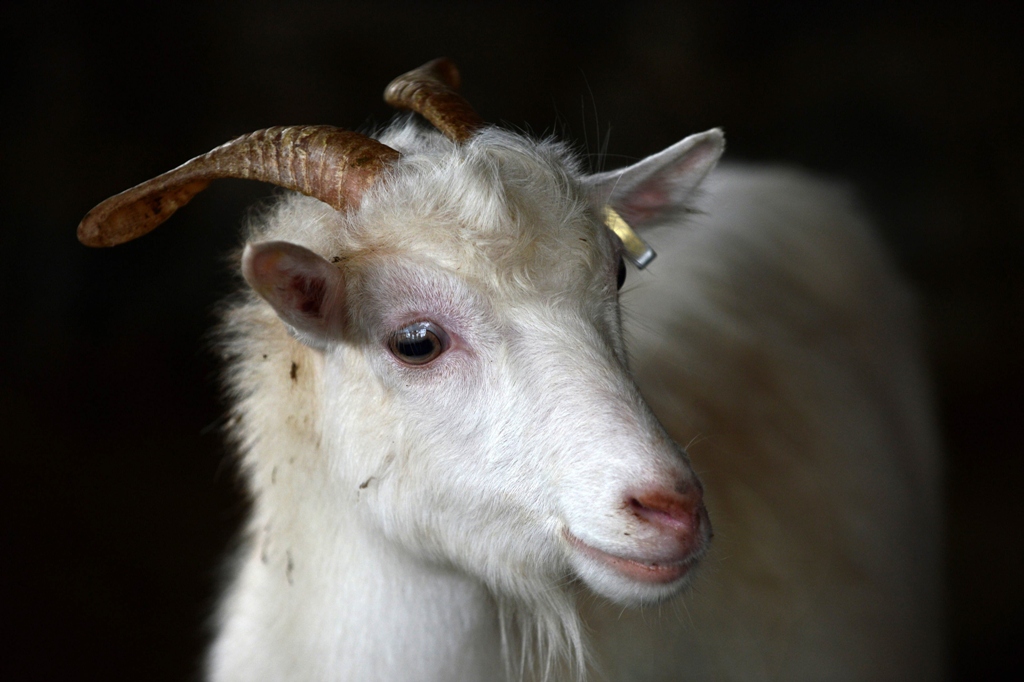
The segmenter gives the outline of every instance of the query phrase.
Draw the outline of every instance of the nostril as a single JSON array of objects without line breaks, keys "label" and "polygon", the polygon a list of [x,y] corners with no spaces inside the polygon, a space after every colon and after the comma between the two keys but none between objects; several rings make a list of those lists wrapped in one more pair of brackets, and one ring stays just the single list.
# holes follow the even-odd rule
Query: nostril
[{"label": "nostril", "polygon": [[700,511],[702,507],[702,494],[698,488],[691,487],[682,492],[663,490],[651,490],[627,498],[628,507],[638,518],[649,523],[679,532],[690,533],[696,532],[700,524]]}]

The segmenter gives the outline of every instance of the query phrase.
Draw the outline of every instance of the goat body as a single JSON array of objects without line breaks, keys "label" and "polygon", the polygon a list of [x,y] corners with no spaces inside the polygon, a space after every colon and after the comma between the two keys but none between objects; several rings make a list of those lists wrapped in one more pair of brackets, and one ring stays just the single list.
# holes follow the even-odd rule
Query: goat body
[{"label": "goat body", "polygon": [[[503,641],[514,674],[563,674],[587,664],[611,679],[905,679],[936,671],[936,450],[905,292],[842,190],[784,171],[726,170],[711,174],[703,197],[692,190],[718,154],[707,142],[656,162],[656,181],[629,188],[626,175],[585,179],[562,147],[487,130],[462,147],[403,122],[380,137],[404,155],[390,182],[366,199],[359,213],[342,215],[307,197],[288,198],[250,235],[250,243],[296,243],[343,269],[344,342],[328,343],[281,324],[269,305],[255,298],[235,308],[227,320],[243,467],[256,502],[236,582],[225,602],[210,666],[214,679],[498,679]],[[685,490],[695,480],[684,455],[673,447],[640,401],[641,392],[673,441],[688,443],[718,534],[691,593],[664,603],[659,583],[631,579],[576,551],[565,529],[617,556],[641,558],[660,539],[622,505],[647,489]],[[639,393],[630,381],[614,295],[615,246],[589,209],[614,186],[626,194],[612,197],[662,254],[650,272],[624,296],[622,315]],[[460,338],[442,366],[408,369],[389,359],[382,341],[391,330],[421,319],[433,320]],[[588,663],[583,663],[584,631],[593,633]]]},{"label": "goat body", "polygon": [[[322,140],[340,137],[334,128],[269,129],[217,149],[154,183],[168,200],[152,201],[147,183],[93,210],[94,222],[116,221],[114,238],[84,221],[82,231],[99,245],[140,235],[206,186],[215,157],[288,137],[300,138],[299,173],[283,161],[261,174],[307,195],[288,195],[251,227],[241,269],[251,289],[226,315],[223,332],[240,468],[254,503],[207,665],[212,680],[432,680],[569,679],[608,680],[929,679],[941,675],[938,599],[938,459],[910,298],[844,190],[786,169],[713,169],[724,147],[719,130],[695,135],[624,170],[587,176],[565,146],[483,127],[468,113],[447,137],[411,118],[398,119],[374,141],[356,140],[385,159],[369,170],[362,151],[332,156],[337,167],[360,169],[357,186],[324,187],[306,178]],[[600,221],[608,205],[642,233],[662,256],[619,296],[622,257],[629,251]],[[247,161],[228,170],[252,178]]]}]

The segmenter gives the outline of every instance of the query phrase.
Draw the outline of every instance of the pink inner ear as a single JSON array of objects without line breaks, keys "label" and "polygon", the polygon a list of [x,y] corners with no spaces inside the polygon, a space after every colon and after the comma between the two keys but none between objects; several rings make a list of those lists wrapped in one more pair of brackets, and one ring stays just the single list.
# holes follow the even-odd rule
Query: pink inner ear
[{"label": "pink inner ear", "polygon": [[301,246],[286,242],[266,242],[247,245],[242,261],[243,275],[256,292],[272,306],[281,319],[312,339],[321,339],[340,331],[339,314],[343,305],[340,289],[343,279],[340,270],[317,254]]},{"label": "pink inner ear", "polygon": [[664,181],[656,177],[648,180],[629,195],[619,209],[627,222],[642,224],[655,219],[664,211],[671,198],[669,191]]},{"label": "pink inner ear", "polygon": [[290,281],[290,286],[295,298],[295,307],[304,314],[316,317],[320,317],[323,304],[326,297],[326,283],[323,278],[300,275],[294,275]]},{"label": "pink inner ear", "polygon": [[716,129],[689,137],[670,147],[622,171],[601,175],[600,183],[609,188],[612,195],[611,203],[622,216],[635,227],[642,227],[662,219],[666,213],[686,208],[686,203],[693,199],[694,192],[714,166],[722,152],[724,143],[721,131]]}]

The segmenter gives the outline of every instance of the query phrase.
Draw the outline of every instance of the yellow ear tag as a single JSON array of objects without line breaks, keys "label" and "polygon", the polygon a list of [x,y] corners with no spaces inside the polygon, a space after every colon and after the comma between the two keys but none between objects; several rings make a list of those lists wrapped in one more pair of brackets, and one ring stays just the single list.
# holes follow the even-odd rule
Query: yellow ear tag
[{"label": "yellow ear tag", "polygon": [[605,225],[619,237],[625,249],[625,256],[639,269],[645,268],[656,256],[654,251],[610,205],[605,205],[602,210]]}]

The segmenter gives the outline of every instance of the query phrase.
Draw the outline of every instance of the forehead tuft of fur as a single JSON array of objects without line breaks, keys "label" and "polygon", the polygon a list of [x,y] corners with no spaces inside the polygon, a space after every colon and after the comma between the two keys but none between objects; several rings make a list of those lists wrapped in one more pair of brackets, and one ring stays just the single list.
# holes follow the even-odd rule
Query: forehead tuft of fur
[{"label": "forehead tuft of fur", "polygon": [[448,269],[468,279],[545,294],[566,294],[588,288],[612,258],[613,242],[597,219],[581,180],[580,163],[565,145],[551,140],[536,141],[496,128],[486,128],[465,144],[457,145],[411,118],[401,118],[380,134],[378,139],[402,153],[401,159],[363,199],[358,210],[343,215],[314,199],[294,194],[278,204],[271,215],[253,230],[252,239],[296,242],[328,258],[356,259],[366,256],[398,256]]}]

